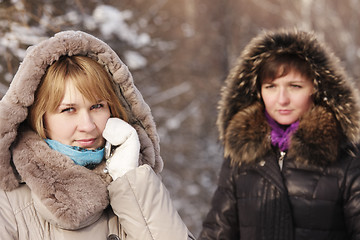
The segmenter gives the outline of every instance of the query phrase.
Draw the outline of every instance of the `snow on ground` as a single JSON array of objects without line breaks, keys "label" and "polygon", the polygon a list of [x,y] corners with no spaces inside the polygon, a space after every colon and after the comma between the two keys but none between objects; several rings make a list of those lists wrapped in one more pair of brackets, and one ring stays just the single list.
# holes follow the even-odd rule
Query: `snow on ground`
[{"label": "snow on ground", "polygon": [[133,15],[131,11],[127,10],[121,11],[111,6],[105,5],[101,5],[95,8],[93,13],[93,17],[96,23],[97,23],[102,34],[106,38],[110,38],[113,34],[117,36],[121,39],[125,41],[130,45],[136,48],[143,47],[150,44],[151,40],[150,36],[146,33],[138,33],[137,30],[136,25],[129,26],[125,21],[131,19]]},{"label": "snow on ground", "polygon": [[[54,12],[54,6],[51,4],[45,4],[43,7],[43,15],[39,17],[38,25],[32,27],[28,23],[31,19],[25,14],[19,14],[19,22],[4,20],[0,20],[0,26],[8,26],[9,31],[0,33],[0,52],[5,53],[7,50],[21,61],[25,57],[26,51],[26,46],[30,46],[38,43],[43,40],[48,38],[47,33],[50,27],[51,30],[60,29],[65,25],[75,26],[80,25],[84,26],[85,30],[94,31],[98,28],[104,40],[116,37],[125,42],[131,47],[135,49],[150,45],[152,40],[148,34],[139,32],[137,24],[128,24],[127,20],[129,20],[134,16],[130,10],[125,10],[121,11],[112,6],[106,5],[100,5],[96,7],[90,15],[70,10],[63,15],[52,17],[52,12]],[[124,62],[128,65],[131,70],[137,70],[147,66],[147,60],[139,51],[131,50],[124,52]],[[23,2],[19,0],[12,0],[13,6],[20,12],[26,12]],[[0,82],[0,99],[3,95],[7,88],[6,84]],[[13,77],[12,74],[3,75],[4,79],[9,83]],[[144,19],[141,19],[139,24],[144,26]]]}]

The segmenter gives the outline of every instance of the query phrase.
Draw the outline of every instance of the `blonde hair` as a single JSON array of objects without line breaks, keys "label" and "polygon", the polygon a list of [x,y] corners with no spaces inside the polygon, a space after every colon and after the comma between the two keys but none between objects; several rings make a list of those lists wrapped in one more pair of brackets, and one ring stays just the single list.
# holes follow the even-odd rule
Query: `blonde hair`
[{"label": "blonde hair", "polygon": [[35,99],[33,105],[30,107],[28,119],[31,126],[41,137],[46,138],[46,132],[43,119],[45,112],[54,112],[60,104],[63,98],[65,91],[65,85],[66,81],[72,81],[76,87],[85,98],[92,102],[97,102],[99,98],[106,101],[110,109],[111,116],[121,118],[126,121],[128,120],[125,110],[115,92],[110,75],[101,65],[89,57],[83,56],[62,56],[61,58],[49,67],[43,77],[35,94]]}]

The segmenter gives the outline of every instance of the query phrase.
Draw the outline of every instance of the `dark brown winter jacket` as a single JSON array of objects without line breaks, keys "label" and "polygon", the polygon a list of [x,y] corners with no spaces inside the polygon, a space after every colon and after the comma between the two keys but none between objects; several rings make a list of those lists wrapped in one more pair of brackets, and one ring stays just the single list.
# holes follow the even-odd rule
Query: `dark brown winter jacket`
[{"label": "dark brown winter jacket", "polygon": [[[219,105],[218,125],[224,149],[224,161],[221,171],[217,189],[214,195],[210,211],[204,221],[200,239],[254,240],[259,239],[287,240],[296,239],[360,239],[360,156],[357,146],[359,139],[359,113],[357,94],[336,59],[327,48],[318,42],[313,34],[293,30],[289,31],[280,30],[259,35],[246,47],[238,63],[227,78]],[[270,128],[264,115],[264,108],[258,88],[257,76],[261,63],[271,55],[283,53],[295,54],[308,63],[314,74],[314,107],[300,119],[298,130],[294,133],[281,170],[278,163],[280,156],[279,150],[271,145]]]}]

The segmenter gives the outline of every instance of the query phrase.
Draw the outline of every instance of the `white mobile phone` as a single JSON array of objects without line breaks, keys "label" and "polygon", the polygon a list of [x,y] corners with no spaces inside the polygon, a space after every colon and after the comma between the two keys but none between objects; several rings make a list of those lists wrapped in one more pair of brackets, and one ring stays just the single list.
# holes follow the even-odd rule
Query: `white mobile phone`
[{"label": "white mobile phone", "polygon": [[104,149],[105,153],[104,156],[105,154],[105,158],[106,160],[110,158],[112,154],[112,146],[110,142],[106,141]]}]

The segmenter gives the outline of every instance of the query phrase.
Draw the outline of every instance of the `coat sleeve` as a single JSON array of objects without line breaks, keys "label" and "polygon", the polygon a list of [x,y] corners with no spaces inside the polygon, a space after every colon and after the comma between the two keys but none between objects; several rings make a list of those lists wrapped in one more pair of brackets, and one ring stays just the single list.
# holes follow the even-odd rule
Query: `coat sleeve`
[{"label": "coat sleeve", "polygon": [[6,193],[4,191],[0,190],[0,239],[13,240],[17,240],[18,238],[17,224],[16,221],[13,210],[10,203]]},{"label": "coat sleeve", "polygon": [[353,160],[345,175],[345,180],[344,203],[344,213],[346,224],[350,238],[354,240],[360,240],[360,156],[358,155],[356,159]]},{"label": "coat sleeve", "polygon": [[233,170],[230,165],[230,159],[225,159],[222,166],[218,183],[218,186],[213,196],[210,210],[203,223],[203,228],[200,234],[199,240],[232,239],[240,239],[238,225],[237,208],[235,192],[235,187],[233,177]]},{"label": "coat sleeve", "polygon": [[167,239],[179,240],[194,239],[183,222],[171,201],[168,191],[159,178],[153,171],[149,165],[143,165],[130,171],[110,184],[109,188],[110,202],[114,212],[119,217],[120,223],[123,227],[127,235],[126,240],[132,240],[138,239],[147,240],[169,240]]}]

